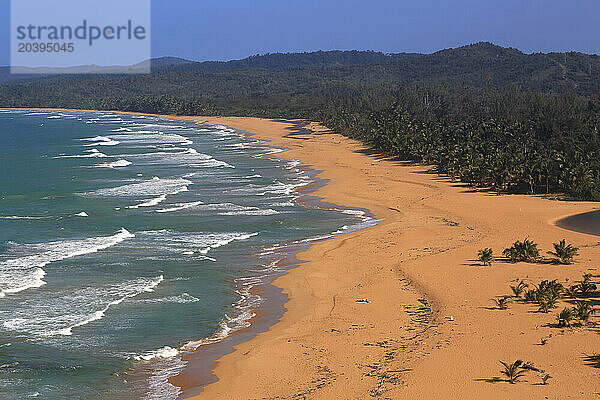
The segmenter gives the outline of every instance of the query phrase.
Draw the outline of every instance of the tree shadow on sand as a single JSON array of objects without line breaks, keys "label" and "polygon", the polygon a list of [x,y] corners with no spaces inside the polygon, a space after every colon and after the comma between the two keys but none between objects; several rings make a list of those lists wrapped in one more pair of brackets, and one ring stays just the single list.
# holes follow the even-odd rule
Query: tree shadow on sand
[{"label": "tree shadow on sand", "polygon": [[490,383],[494,383],[507,382],[507,380],[497,376],[490,378],[478,378],[474,379],[474,381],[481,382]]},{"label": "tree shadow on sand", "polygon": [[593,354],[591,355],[585,355],[583,358],[586,365],[596,368],[600,368],[600,354]]}]

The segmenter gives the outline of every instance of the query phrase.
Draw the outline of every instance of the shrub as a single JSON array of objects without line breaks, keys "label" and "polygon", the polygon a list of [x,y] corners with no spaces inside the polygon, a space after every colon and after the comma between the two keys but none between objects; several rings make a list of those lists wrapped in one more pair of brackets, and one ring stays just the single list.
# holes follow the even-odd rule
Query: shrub
[{"label": "shrub", "polygon": [[512,384],[516,383],[527,371],[522,360],[517,360],[511,364],[500,361],[504,368],[500,372],[508,378],[508,382]]},{"label": "shrub", "polygon": [[513,286],[512,285],[510,286],[512,291],[513,291],[514,297],[520,297],[528,286],[529,285],[522,280],[521,280],[519,281],[518,281],[517,285]]},{"label": "shrub", "polygon": [[537,247],[537,244],[527,238],[522,242],[517,240],[511,247],[504,250],[503,255],[510,260],[509,261],[514,263],[523,261],[524,262],[534,262],[539,259],[539,251]]},{"label": "shrub", "polygon": [[557,317],[558,321],[558,325],[562,327],[570,327],[573,320],[575,316],[573,309],[565,307],[558,315]]},{"label": "shrub", "polygon": [[540,298],[539,303],[538,312],[542,312],[547,313],[552,309],[556,307],[556,303],[557,299],[555,298]]},{"label": "shrub", "polygon": [[569,296],[570,297],[577,297],[578,292],[579,288],[579,285],[571,285],[567,288],[565,288],[565,294]]},{"label": "shrub", "polygon": [[542,381],[543,386],[544,385],[547,385],[547,381],[552,377],[548,374],[546,374],[541,377]]},{"label": "shrub", "polygon": [[540,282],[540,284],[536,288],[541,297],[554,297],[558,298],[564,290],[564,286],[555,280],[549,281],[550,280],[545,280]]},{"label": "shrub", "polygon": [[582,325],[587,325],[591,316],[596,312],[591,302],[583,301],[577,301],[576,306],[573,310],[575,317],[579,320]]},{"label": "shrub", "polygon": [[556,257],[556,261],[561,264],[571,264],[575,256],[578,255],[578,248],[573,246],[570,244],[567,245],[565,239],[563,239],[558,243],[553,244],[555,251],[553,252],[547,252]]},{"label": "shrub", "polygon": [[583,275],[583,282],[582,280],[578,286],[577,284],[577,288],[581,294],[586,295],[596,290],[597,287],[596,284],[592,283],[591,280],[592,275],[588,273]]},{"label": "shrub", "polygon": [[510,298],[509,296],[505,296],[498,299],[493,299],[493,300],[498,308],[504,310],[508,308],[508,303],[510,302]]},{"label": "shrub", "polygon": [[488,265],[492,265],[491,264],[493,257],[493,250],[490,248],[486,248],[478,251],[478,260],[482,262],[484,266]]},{"label": "shrub", "polygon": [[538,300],[538,291],[535,289],[530,289],[525,292],[524,300],[532,302],[537,302]]},{"label": "shrub", "polygon": [[555,307],[560,295],[564,290],[564,286],[556,281],[558,280],[545,280],[535,287],[535,289],[526,290],[524,297],[526,301],[535,302],[539,304],[538,312],[548,312]]}]

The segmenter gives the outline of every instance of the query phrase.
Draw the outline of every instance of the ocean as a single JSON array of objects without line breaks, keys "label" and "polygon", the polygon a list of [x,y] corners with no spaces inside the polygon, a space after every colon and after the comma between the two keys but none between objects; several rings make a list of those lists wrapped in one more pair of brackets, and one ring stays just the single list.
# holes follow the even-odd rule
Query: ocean
[{"label": "ocean", "polygon": [[247,326],[256,309],[266,300],[252,293],[251,288],[266,283],[292,266],[283,263],[292,250],[312,242],[351,232],[376,223],[365,212],[320,205],[295,190],[316,180],[299,162],[275,158],[280,149],[266,147],[261,140],[224,126],[143,116],[80,112],[0,111],[0,399],[176,399],[180,391],[167,381],[186,366],[179,355],[217,341]]}]

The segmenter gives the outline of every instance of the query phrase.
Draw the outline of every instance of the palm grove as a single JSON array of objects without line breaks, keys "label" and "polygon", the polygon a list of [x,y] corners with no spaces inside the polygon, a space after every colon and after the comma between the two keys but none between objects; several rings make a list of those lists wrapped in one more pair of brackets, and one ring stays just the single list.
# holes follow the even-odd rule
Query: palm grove
[{"label": "palm grove", "polygon": [[223,63],[157,62],[151,75],[106,75],[28,78],[8,81],[0,86],[0,107],[69,107],[184,115],[230,115],[311,119],[347,136],[361,140],[378,151],[407,160],[434,165],[438,172],[474,186],[505,192],[540,194],[559,193],[574,199],[600,200],[600,143],[598,131],[600,124],[600,60],[598,56],[572,53],[529,54],[484,43],[427,55],[401,53],[389,55],[372,52],[324,52],[293,54],[274,54]]}]

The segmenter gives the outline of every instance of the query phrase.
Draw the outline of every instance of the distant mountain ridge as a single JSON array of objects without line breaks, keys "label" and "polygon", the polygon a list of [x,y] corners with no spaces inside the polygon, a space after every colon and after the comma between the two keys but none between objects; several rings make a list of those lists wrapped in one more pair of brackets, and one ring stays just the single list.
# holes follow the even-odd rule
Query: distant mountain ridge
[{"label": "distant mountain ridge", "polygon": [[[135,73],[138,69],[146,67],[150,62],[153,73],[200,72],[221,72],[251,70],[272,70],[281,71],[293,69],[332,69],[350,67],[384,66],[388,75],[403,76],[405,81],[438,81],[450,78],[461,83],[479,86],[483,83],[478,75],[485,73],[487,77],[501,81],[491,83],[496,85],[504,81],[542,90],[548,89],[548,81],[558,77],[564,82],[555,82],[549,86],[560,86],[560,92],[570,88],[587,92],[597,92],[600,86],[595,82],[600,74],[600,57],[576,52],[560,53],[537,53],[527,54],[513,48],[505,48],[486,41],[460,47],[441,50],[431,54],[409,53],[387,53],[372,51],[321,51],[298,53],[273,53],[251,56],[245,59],[226,61],[209,61],[199,62],[176,57],[166,57],[154,58],[126,68],[130,72]],[[0,67],[0,83],[16,80],[37,80],[48,76],[35,74],[27,75],[10,75],[10,67]],[[101,74],[114,72],[114,67],[80,66],[67,69],[51,69],[55,73],[60,71],[75,73],[93,72]]]},{"label": "distant mountain ridge", "polygon": [[[252,56],[241,60],[197,62],[175,57],[156,58],[130,67],[132,72],[151,63],[152,74],[133,74],[129,75],[109,74],[110,67],[98,74],[81,75],[9,76],[7,67],[0,71],[0,104],[87,104],[91,102],[113,102],[115,97],[120,98],[170,96],[181,98],[194,98],[203,101],[228,103],[242,99],[262,99],[281,96],[310,96],[360,87],[392,89],[407,84],[446,86],[450,88],[501,89],[515,86],[548,94],[569,93],[585,96],[600,93],[600,57],[576,52],[560,53],[538,53],[526,54],[516,49],[501,47],[485,41],[457,48],[441,50],[431,54],[405,53],[388,54],[374,51],[321,51],[302,53],[277,53]],[[103,91],[97,91],[95,87],[102,87]]]}]

